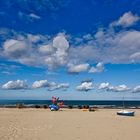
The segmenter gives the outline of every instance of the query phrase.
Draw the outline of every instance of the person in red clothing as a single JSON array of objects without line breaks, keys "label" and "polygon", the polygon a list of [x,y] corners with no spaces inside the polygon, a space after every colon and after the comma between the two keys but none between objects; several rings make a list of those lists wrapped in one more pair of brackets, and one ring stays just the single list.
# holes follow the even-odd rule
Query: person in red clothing
[{"label": "person in red clothing", "polygon": [[59,104],[60,109],[62,106],[63,108],[64,102],[64,101],[61,101]]},{"label": "person in red clothing", "polygon": [[54,97],[52,97],[52,103],[55,105],[57,105],[57,103],[59,99],[59,96],[58,98]]}]

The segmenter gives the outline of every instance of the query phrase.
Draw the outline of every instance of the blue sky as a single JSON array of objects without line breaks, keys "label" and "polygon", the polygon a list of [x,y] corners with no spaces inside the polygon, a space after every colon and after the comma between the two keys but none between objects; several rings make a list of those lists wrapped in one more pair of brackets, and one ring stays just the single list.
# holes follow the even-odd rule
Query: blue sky
[{"label": "blue sky", "polygon": [[0,99],[49,99],[53,96],[58,96],[62,99],[86,99],[90,100],[99,99],[97,100],[109,99],[118,100],[125,96],[125,99],[132,100],[140,100],[140,17],[140,0],[131,1],[131,0],[118,1],[110,0],[106,1],[102,0],[52,0],[17,0],[13,1],[9,0],[1,0],[0,9]]}]

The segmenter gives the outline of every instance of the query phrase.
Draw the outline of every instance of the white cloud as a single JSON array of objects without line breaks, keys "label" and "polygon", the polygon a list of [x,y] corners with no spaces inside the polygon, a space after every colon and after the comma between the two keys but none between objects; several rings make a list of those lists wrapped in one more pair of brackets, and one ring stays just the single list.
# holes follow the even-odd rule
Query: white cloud
[{"label": "white cloud", "polygon": [[64,34],[60,33],[62,34],[58,34],[55,38],[54,36],[52,43],[52,47],[50,46],[48,46],[44,47],[44,51],[46,52],[50,52],[48,53],[52,52],[51,54],[44,58],[46,59],[44,60],[46,65],[51,69],[55,68],[59,66],[64,66],[67,62],[67,57],[68,53],[69,43],[66,38]]},{"label": "white cloud", "polygon": [[91,82],[83,82],[78,86],[75,88],[79,91],[88,91],[93,89],[93,83]]},{"label": "white cloud", "polygon": [[83,36],[83,39],[88,40],[92,40],[93,38],[94,37],[90,34],[87,34]]},{"label": "white cloud", "polygon": [[[108,29],[99,29],[96,33],[94,37],[85,43],[82,43],[85,42],[84,39],[79,46],[72,48],[70,48],[70,53],[71,59],[72,59],[79,62],[80,61],[91,61],[95,63],[100,62],[100,61],[104,63],[128,63],[139,62],[139,55],[137,52],[139,51],[140,47],[140,32],[135,30],[127,30],[129,31],[122,30],[115,32],[115,30],[114,29],[109,27]],[[128,15],[132,18],[129,19],[133,19],[132,16],[132,15],[137,19],[138,19],[137,16],[132,14],[132,13],[129,12],[126,14],[123,15]]]},{"label": "white cloud", "polygon": [[108,89],[110,85],[108,82],[106,83],[101,83],[98,88],[99,89]]},{"label": "white cloud", "polygon": [[104,67],[103,63],[99,62],[96,66],[97,67],[91,67],[89,71],[89,73],[99,73],[104,71]]},{"label": "white cloud", "polygon": [[41,19],[41,17],[33,13],[30,13],[29,16],[30,18],[37,19]]},{"label": "white cloud", "polygon": [[41,37],[43,36],[37,35],[27,34],[27,39],[31,42],[36,43],[41,40]]},{"label": "white cloud", "polygon": [[57,50],[58,51],[63,50],[61,51],[66,51],[69,47],[69,43],[66,38],[64,34],[63,33],[59,33],[53,40],[53,48],[54,46]]},{"label": "white cloud", "polygon": [[78,73],[87,71],[89,68],[89,64],[85,63],[87,64],[82,64],[76,65],[70,64],[68,67],[68,72],[71,73]]},{"label": "white cloud", "polygon": [[40,53],[46,55],[44,54],[48,55],[51,54],[55,51],[53,47],[49,44],[50,45],[43,45],[39,47],[39,51]]},{"label": "white cloud", "polygon": [[132,61],[133,62],[140,62],[140,52],[136,52],[130,56],[130,58]]},{"label": "white cloud", "polygon": [[[104,69],[104,64],[110,63],[115,64],[123,64],[140,63],[140,31],[134,30],[128,30],[124,29],[116,32],[114,28],[110,28],[104,29],[100,29],[94,34],[86,34],[80,37],[71,37],[73,36],[68,37],[63,33],[58,33],[55,37],[44,35],[35,35],[22,33],[12,32],[13,36],[10,36],[10,32],[7,31],[8,39],[3,42],[3,46],[0,49],[0,57],[3,57],[8,60],[13,61],[19,62],[19,63],[31,66],[48,68],[50,70],[54,69],[58,67],[67,67],[67,71],[71,73],[88,72],[102,72]],[[139,18],[137,15],[134,15],[130,12],[123,15],[117,22],[122,26],[129,26],[137,22]],[[77,38],[81,40],[78,44],[76,41]],[[89,66],[94,64],[98,64],[94,67]],[[124,20],[128,16],[128,20]]]},{"label": "white cloud", "polygon": [[23,89],[27,89],[28,87],[27,83],[26,82],[26,81],[21,80],[18,80],[14,81],[10,81],[6,83],[3,85],[2,86],[3,89],[12,90]]},{"label": "white cloud", "polygon": [[53,40],[53,47],[56,48],[56,52],[53,54],[54,58],[55,60],[56,58],[55,62],[56,60],[58,64],[63,65],[66,63],[66,59],[67,59],[68,52],[67,52],[69,47],[69,43],[66,38],[65,35],[61,34],[58,34]]},{"label": "white cloud", "polygon": [[140,93],[140,85],[139,85],[135,87],[132,92],[135,93]]},{"label": "white cloud", "polygon": [[58,84],[54,82],[50,82],[46,80],[39,80],[41,81],[36,81],[32,84],[32,88],[36,89],[37,88],[48,88],[49,91],[58,90],[58,89],[62,89],[67,90],[65,89],[69,88],[69,84],[67,83],[60,83]]},{"label": "white cloud", "polygon": [[36,81],[32,84],[32,88],[38,88],[47,87],[49,84],[47,80],[39,80],[41,81]]},{"label": "white cloud", "polygon": [[14,61],[18,62],[22,64],[33,66],[39,66],[46,67],[46,66],[50,69],[56,68],[60,66],[64,66],[67,62],[67,59],[69,44],[64,34],[63,33],[59,33],[56,37],[49,39],[49,37],[48,36],[36,35],[29,34],[25,35],[19,35],[13,38],[17,38],[15,39],[7,39],[3,44],[3,48],[0,49],[1,55],[1,56],[6,58],[12,61]]},{"label": "white cloud", "polygon": [[92,40],[92,43],[94,44],[88,44],[88,42],[84,44],[83,43],[78,45],[79,46],[74,47],[76,46],[73,47],[72,45],[69,49],[69,53],[68,57],[69,63],[75,64],[76,63],[86,63],[88,60],[94,62],[92,63],[96,63],[100,61],[100,56],[101,58],[100,54],[101,55],[99,50],[98,49],[98,48],[95,44],[95,40]]},{"label": "white cloud", "polygon": [[29,43],[28,45],[26,41],[21,41],[13,39],[8,39],[10,40],[6,40],[4,43],[3,48],[3,52],[4,54],[3,55],[7,56],[9,58],[15,59],[19,57],[25,56],[27,52],[29,49]]},{"label": "white cloud", "polygon": [[124,92],[130,90],[127,86],[123,84],[124,85],[114,86],[109,86],[107,90],[109,91],[120,92]]},{"label": "white cloud", "polygon": [[[115,35],[114,34],[114,38],[108,38],[109,41],[108,42],[110,47],[108,47],[105,51],[105,52],[104,57],[104,61],[113,63],[132,63],[132,57],[131,59],[132,56],[131,55],[137,52],[140,48],[140,32],[136,31],[125,31],[127,32],[123,31],[125,32],[121,32]],[[136,59],[134,58],[133,58],[134,61]],[[105,55],[109,55],[107,56],[105,56]]]},{"label": "white cloud", "polygon": [[[76,69],[82,69],[81,71],[85,71],[89,70],[88,62],[91,64],[99,63],[96,68],[91,68],[89,72],[101,72],[103,69],[103,64],[110,63],[117,64],[136,63],[140,62],[139,54],[140,46],[140,32],[135,30],[118,32],[119,33],[112,33],[109,31],[100,30],[95,34],[95,38],[77,46],[69,46],[69,42],[66,38],[64,34],[58,34],[55,38],[50,38],[46,36],[36,35],[29,35],[31,34],[23,35],[17,35],[12,39],[8,39],[3,43],[3,47],[0,50],[0,55],[5,58],[9,60],[19,62],[19,63],[31,66],[47,67],[50,69],[52,69],[63,66],[68,66],[68,71],[71,71],[79,73],[80,71]],[[78,68],[83,67],[85,68]]]},{"label": "white cloud", "polygon": [[[91,40],[85,44],[78,45],[80,46],[70,48],[69,56],[71,61],[81,62],[85,62],[90,61],[88,62],[96,63],[101,62],[105,64],[107,63],[120,64],[130,64],[134,62],[140,62],[138,58],[138,53],[140,49],[140,32],[138,31],[133,30],[129,31],[124,31],[116,33],[109,31],[103,31],[99,30],[99,32],[104,32],[102,34],[98,35],[98,37],[96,36],[95,40]],[[131,56],[136,53],[137,53],[137,57]],[[98,32],[96,33],[97,35],[98,33]]]},{"label": "white cloud", "polygon": [[140,18],[138,15],[134,15],[133,13],[129,11],[129,12],[124,13],[123,16],[120,17],[119,20],[116,21],[111,24],[111,26],[119,26],[128,27],[134,25]]},{"label": "white cloud", "polygon": [[58,84],[54,82],[50,82],[52,83],[49,83],[48,90],[52,91],[55,90],[62,89],[67,90],[65,89],[69,88],[69,84],[67,83],[62,83]]},{"label": "white cloud", "polygon": [[99,89],[108,91],[117,92],[124,92],[130,90],[130,88],[129,88],[125,85],[124,84],[116,86],[114,86],[110,85],[107,81],[106,83],[101,83],[98,88]]}]

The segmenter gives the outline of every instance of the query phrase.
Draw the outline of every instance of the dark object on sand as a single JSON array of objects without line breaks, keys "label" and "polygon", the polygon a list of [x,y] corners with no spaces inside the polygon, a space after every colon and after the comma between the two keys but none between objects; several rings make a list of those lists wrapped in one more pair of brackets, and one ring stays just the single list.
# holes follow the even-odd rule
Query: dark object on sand
[{"label": "dark object on sand", "polygon": [[92,112],[96,111],[95,110],[95,108],[93,107],[89,107],[89,111]]},{"label": "dark object on sand", "polygon": [[41,108],[41,106],[37,105],[35,105],[35,108]]},{"label": "dark object on sand", "polygon": [[43,105],[43,108],[46,109],[48,108],[48,105]]},{"label": "dark object on sand", "polygon": [[24,104],[22,103],[18,103],[16,104],[16,108],[22,109],[20,108],[25,108]]},{"label": "dark object on sand", "polygon": [[74,107],[71,105],[69,105],[68,108],[71,109]]},{"label": "dark object on sand", "polygon": [[82,106],[80,105],[79,104],[78,109],[82,109]]},{"label": "dark object on sand", "polygon": [[83,108],[85,109],[89,109],[89,106],[88,105],[84,105]]}]

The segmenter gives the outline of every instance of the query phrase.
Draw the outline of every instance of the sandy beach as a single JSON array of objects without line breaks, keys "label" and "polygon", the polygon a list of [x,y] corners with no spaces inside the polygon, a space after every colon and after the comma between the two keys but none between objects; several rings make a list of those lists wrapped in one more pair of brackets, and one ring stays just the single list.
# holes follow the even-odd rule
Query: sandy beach
[{"label": "sandy beach", "polygon": [[52,112],[48,109],[14,109],[0,108],[0,140],[79,140],[134,140],[140,140],[140,110],[136,110],[136,117],[131,117],[117,116],[116,113],[117,109],[101,109],[97,111],[93,112],[86,111],[75,109],[62,109],[62,111]]}]

